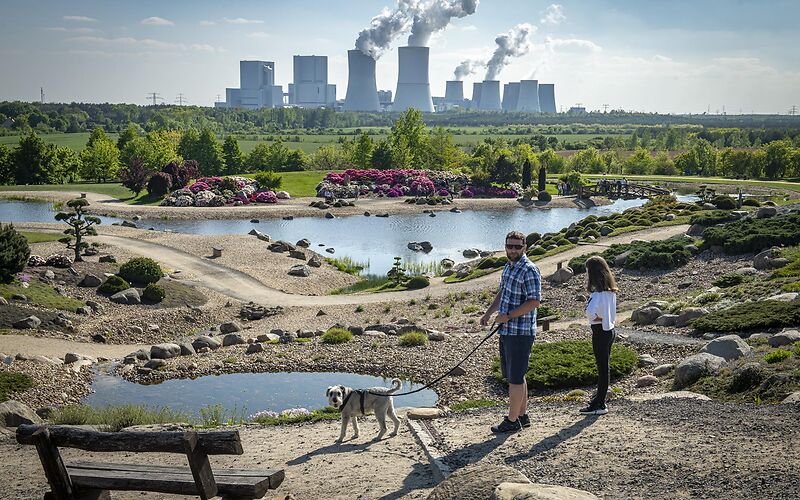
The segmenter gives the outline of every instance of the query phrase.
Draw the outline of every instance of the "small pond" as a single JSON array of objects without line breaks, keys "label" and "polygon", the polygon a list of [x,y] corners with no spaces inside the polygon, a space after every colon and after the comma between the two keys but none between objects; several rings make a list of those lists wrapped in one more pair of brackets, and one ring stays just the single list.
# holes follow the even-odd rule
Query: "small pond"
[{"label": "small pond", "polygon": [[[229,412],[235,412],[246,417],[263,410],[279,411],[289,408],[306,408],[311,410],[328,406],[325,390],[332,385],[343,385],[355,388],[362,388],[391,385],[391,380],[380,377],[347,373],[321,372],[317,373],[295,372],[261,373],[244,373],[202,376],[195,379],[174,379],[151,385],[137,384],[102,372],[95,375],[92,388],[95,392],[86,396],[81,403],[96,407],[131,404],[155,407],[167,407],[174,411],[197,416],[202,407],[219,404]],[[434,390],[426,389],[417,393],[395,399],[395,407],[424,406],[434,406],[438,399]],[[423,385],[404,380],[401,392],[417,389]]]}]

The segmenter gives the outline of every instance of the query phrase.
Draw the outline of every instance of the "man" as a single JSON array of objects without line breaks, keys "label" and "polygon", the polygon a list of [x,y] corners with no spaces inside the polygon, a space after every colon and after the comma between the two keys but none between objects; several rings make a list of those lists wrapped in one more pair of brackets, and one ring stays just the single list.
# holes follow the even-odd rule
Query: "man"
[{"label": "man", "polygon": [[528,369],[530,354],[535,339],[536,329],[536,309],[540,306],[541,294],[541,277],[537,266],[526,257],[525,237],[521,232],[513,231],[506,236],[505,245],[508,262],[504,268],[499,289],[493,302],[481,319],[481,324],[486,326],[494,312],[499,311],[494,321],[500,325],[499,331],[500,341],[499,345],[501,370],[509,385],[509,413],[500,424],[491,427],[493,433],[515,432],[531,425],[527,412],[528,390],[525,375]]}]

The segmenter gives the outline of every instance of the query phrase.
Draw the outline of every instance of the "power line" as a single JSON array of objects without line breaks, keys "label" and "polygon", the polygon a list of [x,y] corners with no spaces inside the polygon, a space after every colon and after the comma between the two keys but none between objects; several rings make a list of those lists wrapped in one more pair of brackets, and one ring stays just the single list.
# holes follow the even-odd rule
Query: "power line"
[{"label": "power line", "polygon": [[607,113],[609,106],[609,104],[604,104],[602,106],[603,108],[603,112],[606,113]]},{"label": "power line", "polygon": [[797,105],[794,105],[789,109],[788,114],[792,116],[793,116],[797,115],[798,111]]},{"label": "power line", "polygon": [[185,97],[183,93],[179,93],[177,97],[176,96],[176,101],[180,107],[184,105],[184,103],[188,103],[188,101]]},{"label": "power line", "polygon": [[154,92],[152,92],[147,94],[149,100],[152,100],[152,105],[155,106],[158,104],[158,101],[162,102],[165,100],[159,95],[161,94]]}]

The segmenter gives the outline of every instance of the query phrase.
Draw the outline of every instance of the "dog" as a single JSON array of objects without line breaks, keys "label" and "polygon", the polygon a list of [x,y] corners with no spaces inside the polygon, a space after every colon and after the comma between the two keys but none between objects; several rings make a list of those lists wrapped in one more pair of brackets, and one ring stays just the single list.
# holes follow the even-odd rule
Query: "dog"
[{"label": "dog", "polygon": [[393,404],[393,399],[390,395],[398,391],[402,386],[401,380],[394,378],[390,388],[382,387],[374,387],[367,389],[355,389],[341,385],[328,387],[326,394],[330,405],[340,410],[342,414],[341,431],[337,442],[341,443],[344,439],[349,421],[352,422],[354,431],[353,439],[358,438],[359,434],[359,428],[356,416],[374,412],[380,427],[379,433],[374,440],[379,441],[387,431],[386,420],[387,414],[394,423],[394,430],[390,433],[390,437],[396,436],[399,429],[400,421],[396,415]]}]

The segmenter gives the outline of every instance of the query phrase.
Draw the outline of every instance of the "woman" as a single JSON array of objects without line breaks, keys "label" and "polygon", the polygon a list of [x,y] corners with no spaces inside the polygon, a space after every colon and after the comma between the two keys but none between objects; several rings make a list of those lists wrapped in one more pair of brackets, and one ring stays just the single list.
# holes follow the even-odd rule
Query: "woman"
[{"label": "woman", "polygon": [[580,413],[587,415],[603,415],[608,413],[605,403],[610,377],[610,359],[612,346],[616,336],[614,329],[616,318],[616,295],[618,288],[613,275],[606,261],[600,256],[593,256],[586,260],[587,280],[587,288],[590,295],[586,308],[586,313],[592,333],[592,345],[598,373],[598,386],[596,395]]}]

